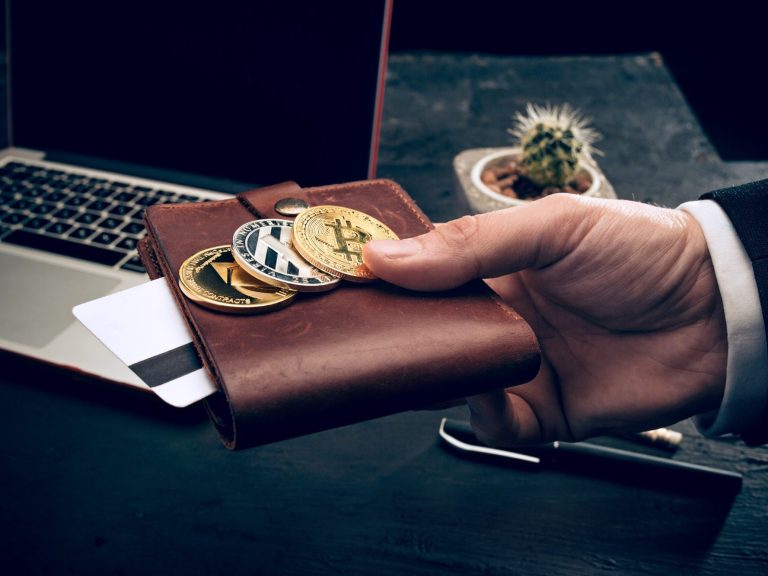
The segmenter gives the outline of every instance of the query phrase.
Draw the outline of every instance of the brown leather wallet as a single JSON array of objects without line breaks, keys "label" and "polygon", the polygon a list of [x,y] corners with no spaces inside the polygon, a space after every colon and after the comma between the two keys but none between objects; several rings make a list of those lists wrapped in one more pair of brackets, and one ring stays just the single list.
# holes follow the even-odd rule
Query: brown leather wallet
[{"label": "brown leather wallet", "polygon": [[221,392],[206,399],[207,409],[225,445],[231,449],[244,448],[434,404],[530,380],[537,373],[540,359],[537,342],[528,324],[478,280],[455,290],[435,293],[415,293],[381,281],[362,285],[345,282],[333,291],[300,295],[292,305],[280,310],[257,316],[234,316],[215,312],[188,301],[178,289],[178,268],[188,256],[212,246],[230,244],[236,227],[255,218],[285,218],[274,211],[275,202],[284,197],[304,198],[310,205],[333,204],[361,210],[384,222],[402,239],[432,230],[432,224],[400,186],[390,180],[374,180],[303,189],[291,182],[245,192],[234,199],[202,203],[152,206],[144,214],[148,235],[142,240],[139,251],[151,277],[165,276],[193,333],[198,352]]}]

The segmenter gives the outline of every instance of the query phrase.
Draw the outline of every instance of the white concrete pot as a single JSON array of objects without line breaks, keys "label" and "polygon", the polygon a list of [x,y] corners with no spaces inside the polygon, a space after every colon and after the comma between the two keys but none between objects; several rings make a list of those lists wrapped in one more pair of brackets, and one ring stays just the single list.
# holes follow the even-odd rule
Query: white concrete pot
[{"label": "white concrete pot", "polygon": [[[472,213],[486,212],[523,204],[532,200],[512,198],[496,192],[489,188],[481,179],[481,175],[486,168],[501,165],[508,161],[510,157],[519,156],[520,148],[510,147],[504,148],[489,148],[465,150],[454,158],[454,169],[457,181],[466,197]],[[581,195],[608,198],[616,198],[615,191],[593,159],[589,159],[580,163],[579,167],[587,171],[592,176],[592,185]]]}]

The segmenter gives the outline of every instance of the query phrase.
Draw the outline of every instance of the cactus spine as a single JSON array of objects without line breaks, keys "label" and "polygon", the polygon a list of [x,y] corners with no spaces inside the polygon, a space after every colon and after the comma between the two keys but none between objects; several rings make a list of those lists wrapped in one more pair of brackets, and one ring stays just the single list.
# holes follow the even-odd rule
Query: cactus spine
[{"label": "cactus spine", "polygon": [[541,107],[528,103],[525,116],[520,112],[515,116],[516,124],[509,132],[517,139],[522,151],[521,163],[528,178],[542,188],[564,186],[575,174],[580,159],[590,156],[595,151],[591,144],[600,137],[596,132],[588,127],[588,121],[566,104],[561,107]]}]

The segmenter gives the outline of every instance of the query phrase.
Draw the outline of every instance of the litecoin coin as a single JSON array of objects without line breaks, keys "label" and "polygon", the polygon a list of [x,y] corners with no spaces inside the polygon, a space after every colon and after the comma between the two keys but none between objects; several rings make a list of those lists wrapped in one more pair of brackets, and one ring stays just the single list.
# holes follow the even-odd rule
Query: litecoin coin
[{"label": "litecoin coin", "polygon": [[313,266],[298,254],[291,243],[292,221],[279,219],[266,219],[249,222],[239,227],[233,235],[232,252],[236,261],[245,271],[272,286],[306,292],[315,292],[329,290],[337,286],[340,279]]},{"label": "litecoin coin", "polygon": [[179,286],[183,293],[191,300],[202,306],[219,311],[235,314],[251,314],[271,311],[287,305],[296,297],[296,291],[278,288],[262,283],[249,275],[234,261],[230,246],[218,246],[201,251],[187,259],[179,269]]},{"label": "litecoin coin", "polygon": [[368,241],[383,239],[398,239],[397,235],[388,227],[376,219],[360,211],[338,206],[318,206],[307,209],[298,215],[294,223],[293,234],[293,242],[296,249],[309,263],[329,273],[354,282],[366,282],[377,279],[364,264],[362,256],[362,248]]}]

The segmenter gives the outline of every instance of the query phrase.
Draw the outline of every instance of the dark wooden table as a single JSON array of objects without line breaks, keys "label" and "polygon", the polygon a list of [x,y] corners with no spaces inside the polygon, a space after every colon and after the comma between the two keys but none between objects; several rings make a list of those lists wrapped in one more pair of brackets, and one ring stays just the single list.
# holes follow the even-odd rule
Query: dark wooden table
[{"label": "dark wooden table", "polygon": [[[712,487],[666,488],[641,476],[606,477],[590,471],[532,470],[464,459],[445,449],[436,438],[440,416],[465,417],[463,409],[407,413],[238,453],[227,452],[220,444],[200,407],[176,411],[148,395],[73,381],[53,371],[4,359],[0,386],[0,510],[2,565],[15,574],[445,574],[665,574],[768,574],[768,448],[749,448],[736,439],[703,440],[687,421],[674,426],[687,435],[674,459],[743,472],[745,485],[736,496]],[[766,174],[765,165],[721,163],[659,58],[654,55],[569,59],[499,58],[460,55],[402,54],[391,57],[379,173],[402,183],[435,221],[460,215],[464,207],[455,195],[451,159],[464,148],[507,144],[505,131],[511,115],[527,102],[570,102],[590,116],[603,135],[601,165],[621,197],[674,205],[713,188]]]}]

